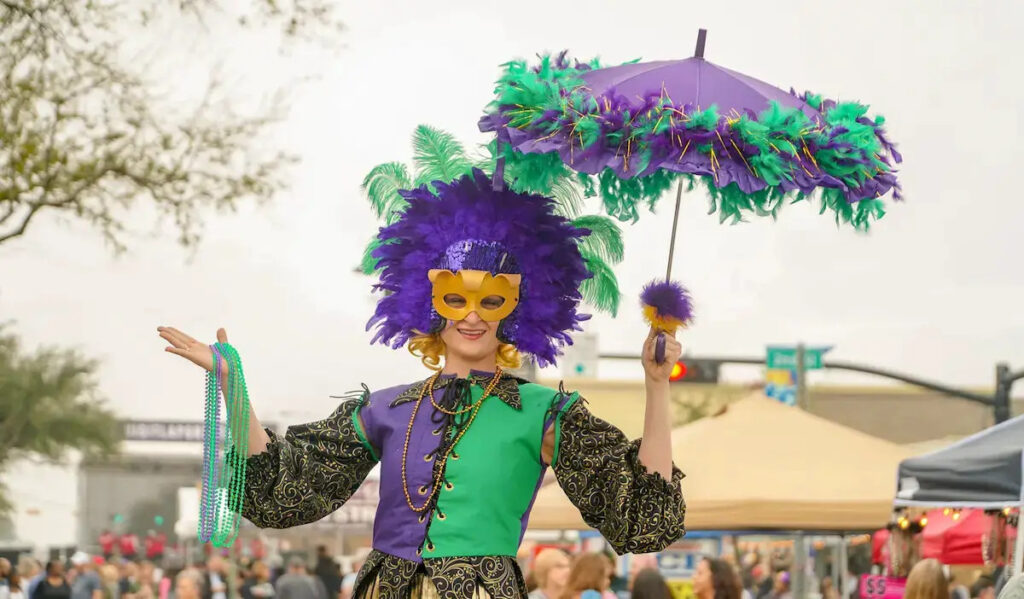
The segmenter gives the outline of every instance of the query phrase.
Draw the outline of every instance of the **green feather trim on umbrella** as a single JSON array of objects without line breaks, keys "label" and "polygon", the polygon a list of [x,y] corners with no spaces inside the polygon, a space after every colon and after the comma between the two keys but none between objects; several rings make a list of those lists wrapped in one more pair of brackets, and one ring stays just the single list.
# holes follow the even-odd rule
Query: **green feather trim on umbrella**
[{"label": "green feather trim on umbrella", "polygon": [[[835,103],[809,93],[800,98],[821,115],[813,118],[800,109],[783,107],[774,101],[758,114],[738,113],[722,114],[715,105],[704,109],[674,105],[668,97],[647,98],[641,110],[624,104],[635,99],[593,95],[582,76],[588,70],[560,57],[543,56],[538,67],[529,67],[523,60],[506,63],[487,112],[501,117],[505,127],[526,132],[530,143],[542,144],[554,139],[559,150],[521,152],[507,145],[502,151],[513,188],[544,192],[557,180],[572,177],[598,189],[608,214],[623,221],[637,221],[641,204],[652,207],[678,176],[701,177],[712,192],[712,207],[720,212],[721,221],[739,221],[747,214],[775,216],[784,200],[799,201],[812,193],[820,195],[824,209],[834,211],[837,221],[863,230],[884,213],[879,197],[891,191],[897,201],[901,197],[888,159],[902,160],[880,128],[885,118],[867,116],[867,107],[857,102]],[[713,171],[724,156],[752,182],[754,190],[745,192],[734,181],[718,182],[718,176],[697,170],[681,175],[675,172],[677,160],[665,153],[675,152],[680,160],[688,153],[700,153]],[[573,157],[590,151],[601,143],[601,151],[622,160],[613,168],[571,175]],[[590,62],[591,68],[602,68],[596,60]]]}]

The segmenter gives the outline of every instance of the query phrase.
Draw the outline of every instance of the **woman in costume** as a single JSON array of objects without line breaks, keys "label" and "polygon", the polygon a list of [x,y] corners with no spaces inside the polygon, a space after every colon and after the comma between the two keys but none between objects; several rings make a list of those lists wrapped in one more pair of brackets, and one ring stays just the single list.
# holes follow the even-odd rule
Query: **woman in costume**
[{"label": "woman in costume", "polygon": [[[343,402],[327,420],[290,427],[283,438],[264,428],[250,411],[247,453],[243,515],[260,527],[283,528],[319,521],[346,502],[376,463],[380,462],[380,501],[374,523],[373,550],[360,572],[353,596],[388,599],[423,596],[525,598],[527,593],[515,556],[546,467],[552,466],[558,482],[588,524],[599,530],[618,553],[659,551],[682,536],[685,507],[680,488],[681,473],[671,462],[668,377],[682,349],[670,336],[662,364],[655,360],[655,331],[644,341],[642,359],[646,383],[646,408],[643,440],[630,441],[617,428],[591,415],[579,394],[534,384],[505,372],[519,365],[521,352],[532,355],[539,365],[551,364],[586,316],[577,312],[580,284],[590,275],[576,245],[588,233],[555,214],[551,199],[495,189],[484,173],[477,171],[460,179],[401,193],[408,203],[398,220],[378,232],[381,298],[369,326],[377,328],[373,341],[410,349],[434,373],[425,380],[359,394]],[[171,344],[166,349],[212,371],[214,350],[173,328],[160,327],[159,335]],[[222,328],[217,334],[220,343],[228,342]]]}]

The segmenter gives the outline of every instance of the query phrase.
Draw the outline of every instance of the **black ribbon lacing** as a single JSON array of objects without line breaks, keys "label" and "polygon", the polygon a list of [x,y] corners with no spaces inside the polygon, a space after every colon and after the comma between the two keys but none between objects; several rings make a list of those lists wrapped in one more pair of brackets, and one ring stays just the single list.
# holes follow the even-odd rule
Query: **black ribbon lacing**
[{"label": "black ribbon lacing", "polygon": [[[427,454],[433,461],[433,469],[431,483],[440,480],[443,489],[450,484],[443,470],[442,458],[452,449],[450,456],[454,459],[459,459],[453,448],[455,441],[462,429],[467,426],[472,415],[472,410],[466,409],[472,404],[471,381],[467,379],[455,378],[447,381],[442,396],[433,401],[449,412],[463,412],[458,414],[447,414],[431,406],[431,421],[434,426],[434,432],[441,436],[441,440],[437,448]],[[430,527],[434,519],[432,513],[436,511],[439,518],[446,518],[437,505],[441,490],[432,496],[424,513],[428,516],[425,538],[428,546],[432,545],[430,537]]]}]

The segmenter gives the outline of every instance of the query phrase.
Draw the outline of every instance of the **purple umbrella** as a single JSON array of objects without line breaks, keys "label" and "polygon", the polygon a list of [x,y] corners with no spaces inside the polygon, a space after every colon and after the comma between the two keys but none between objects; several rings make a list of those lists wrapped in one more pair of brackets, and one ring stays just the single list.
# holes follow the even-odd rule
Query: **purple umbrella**
[{"label": "purple umbrella", "polygon": [[882,117],[867,118],[867,107],[854,102],[836,103],[812,94],[797,95],[703,59],[706,31],[701,29],[694,58],[597,68],[598,64],[569,63],[565,54],[543,58],[540,65],[531,69],[521,62],[509,62],[496,90],[497,99],[481,122],[481,130],[497,132],[499,150],[495,179],[499,185],[507,173],[519,188],[544,193],[560,178],[577,176],[600,191],[607,212],[623,220],[636,220],[640,203],[652,205],[676,182],[676,203],[666,280],[670,280],[683,183],[703,182],[720,217],[737,221],[747,214],[775,216],[787,199],[796,201],[816,192],[838,219],[862,229],[884,213],[880,198],[890,192],[900,200],[899,186],[891,166],[902,159],[885,135]]}]

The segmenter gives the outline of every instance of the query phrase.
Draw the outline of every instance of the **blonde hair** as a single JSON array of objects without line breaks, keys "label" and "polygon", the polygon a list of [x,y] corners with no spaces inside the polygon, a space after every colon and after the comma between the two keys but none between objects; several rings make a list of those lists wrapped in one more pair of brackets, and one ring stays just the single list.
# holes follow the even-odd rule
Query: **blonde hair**
[{"label": "blonde hair", "polygon": [[[436,371],[442,369],[442,359],[446,350],[446,346],[439,333],[431,334],[418,334],[408,342],[408,349],[411,354],[420,358],[422,363],[429,369]],[[497,351],[496,364],[503,369],[512,369],[519,368],[522,362],[521,357],[515,346],[505,343],[500,343]]]},{"label": "blonde hair", "polygon": [[905,588],[904,599],[950,599],[948,580],[939,561],[935,559],[925,559],[914,565],[909,574]]}]

